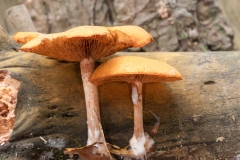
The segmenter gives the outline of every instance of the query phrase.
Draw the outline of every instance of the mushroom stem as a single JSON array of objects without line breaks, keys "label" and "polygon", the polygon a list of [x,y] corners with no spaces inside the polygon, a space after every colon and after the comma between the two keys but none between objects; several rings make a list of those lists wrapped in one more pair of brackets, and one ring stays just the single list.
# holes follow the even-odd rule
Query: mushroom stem
[{"label": "mushroom stem", "polygon": [[144,156],[146,152],[145,153],[145,148],[146,138],[144,134],[143,126],[143,122],[142,103],[142,83],[137,81],[132,83],[132,99],[134,107],[134,132],[133,136],[130,140],[130,143],[131,149],[134,155],[139,156]]},{"label": "mushroom stem", "polygon": [[145,156],[147,151],[153,146],[154,142],[152,138],[146,133],[144,133],[143,124],[143,117],[142,98],[142,83],[138,81],[136,81],[132,83],[132,99],[134,107],[134,132],[133,136],[130,140],[130,143],[131,149],[134,155],[141,157],[143,157]]},{"label": "mushroom stem", "polygon": [[86,107],[87,113],[88,135],[88,138],[87,145],[90,145],[96,142],[105,142],[105,138],[104,137],[101,133],[100,118],[100,114],[98,97],[98,93],[97,86],[93,84],[89,81],[89,77],[90,77],[95,68],[94,58],[84,58],[80,63],[81,72],[82,76],[83,86],[84,90]]},{"label": "mushroom stem", "polygon": [[143,127],[143,120],[142,103],[142,83],[140,82],[136,82],[132,83],[132,99],[134,107],[134,134],[136,137],[136,139],[139,139],[144,132]]}]

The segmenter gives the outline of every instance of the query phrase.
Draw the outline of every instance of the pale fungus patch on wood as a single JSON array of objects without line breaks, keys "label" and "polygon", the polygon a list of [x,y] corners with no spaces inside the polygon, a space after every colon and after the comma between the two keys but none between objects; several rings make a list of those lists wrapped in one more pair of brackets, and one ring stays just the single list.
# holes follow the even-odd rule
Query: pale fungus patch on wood
[{"label": "pale fungus patch on wood", "polygon": [[216,140],[216,142],[224,142],[222,141],[226,138],[224,137],[218,137]]}]

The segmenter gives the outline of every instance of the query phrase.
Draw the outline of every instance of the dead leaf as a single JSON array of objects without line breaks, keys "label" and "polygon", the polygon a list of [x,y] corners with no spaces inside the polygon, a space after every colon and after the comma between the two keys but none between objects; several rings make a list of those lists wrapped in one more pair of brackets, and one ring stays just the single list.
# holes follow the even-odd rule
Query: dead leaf
[{"label": "dead leaf", "polygon": [[112,156],[111,158],[108,156],[104,154],[102,154],[97,151],[97,147],[94,145],[98,143],[97,142],[91,145],[79,148],[67,148],[64,150],[64,154],[68,154],[71,159],[75,153],[76,154],[84,160],[110,160],[112,158],[113,160]]}]

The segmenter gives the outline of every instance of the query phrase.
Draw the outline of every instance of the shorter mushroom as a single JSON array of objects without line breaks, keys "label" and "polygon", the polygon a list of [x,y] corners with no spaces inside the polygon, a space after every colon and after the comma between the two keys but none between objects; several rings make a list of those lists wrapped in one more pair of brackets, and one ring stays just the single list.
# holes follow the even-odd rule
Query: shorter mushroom
[{"label": "shorter mushroom", "polygon": [[134,132],[133,136],[130,140],[130,144],[131,150],[136,157],[142,158],[153,145],[154,141],[144,133],[143,124],[142,99],[142,84],[144,83],[164,81],[170,82],[173,81],[181,80],[182,78],[181,74],[177,70],[171,66],[165,63],[161,62],[157,60],[149,59],[141,57],[133,56],[120,56],[122,57],[117,57],[110,60],[100,65],[93,73],[90,80],[93,84],[100,85],[108,82],[119,81],[124,81],[132,84],[132,99],[134,107]]}]

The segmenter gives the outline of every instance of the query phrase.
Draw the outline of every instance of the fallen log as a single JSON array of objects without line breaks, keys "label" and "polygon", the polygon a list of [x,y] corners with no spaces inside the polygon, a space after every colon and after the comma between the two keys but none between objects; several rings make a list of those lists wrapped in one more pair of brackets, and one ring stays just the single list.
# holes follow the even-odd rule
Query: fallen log
[{"label": "fallen log", "polygon": [[[240,145],[239,141],[240,133],[240,113],[239,109],[240,95],[240,67],[239,62],[240,56],[240,52],[216,52],[194,53],[162,53],[158,52],[146,53],[132,52],[134,53],[118,53],[113,56],[129,55],[133,55],[157,59],[167,63],[175,67],[183,75],[183,80],[178,82],[170,83],[157,83],[145,84],[143,87],[143,102],[144,124],[145,131],[150,132],[157,121],[149,110],[159,117],[161,121],[157,135],[151,135],[155,141],[155,147],[157,151],[167,151],[157,157],[161,159],[183,158],[187,159],[194,158],[210,159],[231,158],[240,153]],[[80,145],[84,146],[87,136],[86,114],[82,82],[78,63],[68,63],[29,53],[19,52],[2,52],[0,59],[0,68],[8,69],[12,73],[13,77],[21,81],[21,86],[19,90],[15,124],[10,143],[0,147],[0,157],[14,157],[16,152],[26,159],[38,159],[39,157],[49,155],[52,150],[57,150],[59,154],[51,153],[54,158],[64,157],[62,150],[67,147],[77,147]],[[129,83],[110,83],[99,87],[99,92],[103,130],[108,142],[123,147],[128,146],[128,140],[132,137],[133,131],[133,111],[131,97],[131,88]],[[97,62],[99,64],[112,57],[108,57]],[[40,138],[41,136],[45,141]]]}]

